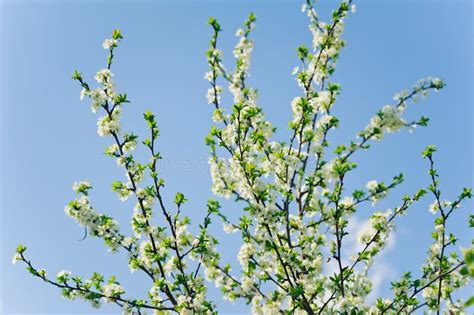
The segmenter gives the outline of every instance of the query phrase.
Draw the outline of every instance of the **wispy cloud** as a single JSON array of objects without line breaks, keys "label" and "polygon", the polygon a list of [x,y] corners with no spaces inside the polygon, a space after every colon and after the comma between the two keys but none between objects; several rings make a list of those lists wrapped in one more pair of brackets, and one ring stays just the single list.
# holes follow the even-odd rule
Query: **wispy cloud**
[{"label": "wispy cloud", "polygon": [[[380,295],[384,284],[394,280],[397,275],[395,267],[387,260],[386,255],[387,253],[395,248],[396,244],[396,233],[391,233],[389,237],[387,246],[376,256],[372,265],[367,275],[372,283],[372,291],[368,297],[368,302],[370,303],[375,301]],[[347,228],[349,235],[344,240],[344,248],[343,252],[345,257],[349,257],[356,254],[363,249],[364,246],[357,241],[357,236],[370,228],[369,221],[368,219],[362,220],[354,216],[349,221],[348,228]]]}]

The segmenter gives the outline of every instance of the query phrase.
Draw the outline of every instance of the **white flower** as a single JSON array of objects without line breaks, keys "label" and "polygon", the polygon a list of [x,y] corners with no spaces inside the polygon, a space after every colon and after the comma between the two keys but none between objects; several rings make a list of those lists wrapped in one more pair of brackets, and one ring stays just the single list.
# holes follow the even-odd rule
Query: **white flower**
[{"label": "white flower", "polygon": [[125,156],[121,155],[123,156],[118,157],[116,161],[117,165],[120,166],[124,166],[125,164]]},{"label": "white flower", "polygon": [[213,113],[212,120],[215,122],[222,122],[224,120],[223,111],[222,109],[218,108],[216,109],[215,109]]},{"label": "white flower", "polygon": [[325,179],[329,181],[336,177],[336,172],[335,174],[334,167],[335,163],[334,160],[331,160],[331,161],[325,164],[324,165],[321,169],[322,174]]},{"label": "white flower", "polygon": [[105,115],[99,118],[97,123],[98,127],[98,134],[102,137],[110,135],[113,132],[118,132],[120,129],[120,124],[119,120],[120,114],[120,109],[119,107],[114,110],[114,111],[110,118],[110,115]]},{"label": "white flower", "polygon": [[122,314],[125,315],[129,315],[133,314],[133,308],[128,304],[124,304],[122,307]]},{"label": "white flower", "polygon": [[12,264],[15,265],[17,261],[18,261],[22,260],[21,255],[17,253],[13,256],[12,260]]},{"label": "white flower", "polygon": [[345,207],[347,208],[352,206],[354,205],[354,201],[353,197],[349,196],[347,196],[342,199],[341,198],[340,204]]},{"label": "white flower", "polygon": [[[442,206],[446,208],[452,207],[452,202],[447,200],[443,201],[442,202]],[[457,208],[460,206],[458,205],[455,207]]]},{"label": "white flower", "polygon": [[134,241],[131,237],[125,237],[122,242],[121,244],[124,246],[126,246],[126,247],[131,245]]},{"label": "white flower", "polygon": [[402,90],[404,91],[399,92],[394,95],[393,99],[397,101],[400,101],[408,97],[409,93],[407,90]]},{"label": "white flower", "polygon": [[262,310],[261,303],[262,299],[261,295],[257,294],[253,297],[252,302],[252,314],[262,314]]},{"label": "white flower", "polygon": [[439,209],[439,206],[437,201],[436,200],[432,202],[429,206],[429,213],[430,211],[433,215],[437,215],[436,214]]},{"label": "white flower", "polygon": [[65,278],[69,277],[72,273],[70,271],[66,270],[63,270],[59,272],[56,277],[59,278]]},{"label": "white flower", "polygon": [[96,113],[99,108],[105,104],[107,100],[107,96],[104,90],[99,88],[98,88],[89,92],[88,94],[92,100],[91,107],[92,113]]},{"label": "white flower", "polygon": [[378,184],[376,180],[371,180],[373,181],[369,181],[366,185],[367,189],[372,192],[376,190],[378,186]]},{"label": "white flower", "polygon": [[252,279],[250,277],[244,276],[242,280],[241,281],[241,288],[244,293],[250,293],[251,291],[254,287],[254,283]]},{"label": "white flower", "polygon": [[215,57],[223,56],[222,55],[222,51],[218,49],[214,49],[212,52],[212,56]]},{"label": "white flower", "polygon": [[118,154],[119,152],[119,146],[117,144],[113,144],[111,145],[105,149],[106,154],[111,155]]},{"label": "white flower", "polygon": [[241,246],[241,247],[237,258],[242,267],[247,268],[247,261],[250,256],[254,253],[255,249],[253,245],[248,243],[246,243]]},{"label": "white flower", "polygon": [[426,299],[432,299],[436,296],[436,292],[430,287],[425,288],[422,292],[422,296]]},{"label": "white flower", "polygon": [[165,273],[169,275],[173,271],[174,265],[174,258],[170,258],[170,260],[169,258],[165,264],[164,264],[163,268]]},{"label": "white flower", "polygon": [[220,102],[220,95],[223,91],[223,88],[220,86],[215,86],[215,92],[213,87],[212,87],[208,89],[206,96],[207,100],[209,104],[216,102]]},{"label": "white flower", "polygon": [[101,69],[96,73],[95,80],[99,83],[106,83],[110,82],[110,79],[113,75],[109,69]]},{"label": "white flower", "polygon": [[296,123],[301,119],[302,115],[301,97],[295,97],[291,102],[291,106],[294,118],[293,121],[294,122]]},{"label": "white flower", "polygon": [[111,47],[116,45],[117,44],[117,40],[113,39],[105,39],[102,45],[103,48],[106,49],[110,49]]},{"label": "white flower", "polygon": [[204,78],[205,79],[209,81],[212,81],[213,79],[213,72],[211,71],[209,71],[205,73]]},{"label": "white flower", "polygon": [[[191,297],[189,296],[183,295],[179,295],[181,296],[178,296],[176,300],[177,300],[178,305],[183,305],[187,304],[191,302]],[[185,309],[182,310],[185,311]]]},{"label": "white flower", "polygon": [[296,75],[297,74],[299,70],[299,66],[295,66],[297,67],[294,67],[291,73],[292,75]]},{"label": "white flower", "polygon": [[227,233],[233,233],[237,231],[238,229],[233,226],[233,225],[228,223],[224,223],[223,226],[223,230]]},{"label": "white flower", "polygon": [[112,297],[117,296],[126,292],[122,286],[115,283],[109,283],[111,284],[104,285],[102,288],[102,290],[103,294],[107,297]]},{"label": "white flower", "polygon": [[323,91],[319,92],[317,97],[314,100],[315,111],[316,110],[318,110],[323,109],[327,111],[329,108],[331,104],[332,100],[331,93],[328,91]]},{"label": "white flower", "polygon": [[128,141],[123,145],[123,149],[122,147],[124,153],[125,153],[135,150],[136,146],[136,141]]},{"label": "white flower", "polygon": [[429,78],[427,79],[431,79],[431,83],[435,88],[436,92],[437,91],[444,86],[444,82],[440,79],[438,78]]},{"label": "white flower", "polygon": [[80,182],[75,182],[72,187],[73,190],[77,193],[84,192],[82,191],[87,190],[91,188],[93,188],[92,187],[89,181],[84,181]]},{"label": "white flower", "polygon": [[81,102],[83,100],[85,95],[87,94],[87,90],[84,88],[83,88],[80,93],[80,98]]},{"label": "white flower", "polygon": [[381,122],[385,128],[388,132],[393,132],[397,131],[404,126],[405,126],[406,122],[406,121],[402,119],[400,115],[402,110],[389,105],[385,105],[382,109],[382,111],[383,117]]},{"label": "white flower", "polygon": [[351,9],[351,13],[355,14],[357,9],[355,4],[352,4]]},{"label": "white flower", "polygon": [[301,12],[305,13],[303,12],[305,12],[307,8],[307,4],[305,3],[303,3],[301,7]]},{"label": "white flower", "polygon": [[317,122],[317,126],[318,128],[323,127],[328,127],[331,123],[331,122],[334,118],[334,117],[330,115],[325,114],[320,117]]},{"label": "white flower", "polygon": [[208,103],[209,104],[213,103],[215,98],[214,96],[214,92],[213,88],[209,88],[207,92],[206,96]]}]

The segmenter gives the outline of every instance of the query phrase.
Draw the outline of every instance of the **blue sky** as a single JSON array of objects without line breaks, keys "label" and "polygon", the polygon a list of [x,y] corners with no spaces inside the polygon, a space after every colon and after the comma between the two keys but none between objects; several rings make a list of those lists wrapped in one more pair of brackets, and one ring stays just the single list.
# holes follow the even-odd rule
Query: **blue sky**
[{"label": "blue sky", "polygon": [[[206,24],[209,16],[217,17],[224,29],[221,41],[227,67],[232,68],[232,48],[236,41],[234,33],[249,12],[253,10],[258,16],[250,83],[259,89],[260,103],[269,119],[279,128],[278,135],[284,138],[291,112],[289,102],[301,93],[290,73],[297,62],[295,47],[310,41],[306,18],[300,11],[300,1],[280,1],[132,1],[1,1],[1,135],[0,310],[1,314],[22,313],[102,313],[119,311],[112,306],[94,310],[82,301],[67,301],[60,298],[58,290],[30,277],[21,265],[11,266],[11,257],[17,244],[22,243],[28,247],[28,255],[37,266],[46,268],[52,276],[64,268],[86,277],[96,270],[106,275],[116,274],[128,291],[138,296],[148,289],[146,279],[140,273],[130,274],[124,255],[108,253],[100,240],[89,238],[80,242],[84,231],[63,212],[64,205],[75,196],[70,187],[74,181],[89,179],[95,188],[91,197],[98,210],[112,214],[125,228],[130,220],[133,203],[121,203],[110,190],[110,182],[124,178],[122,172],[111,159],[101,153],[111,141],[96,135],[96,117],[91,113],[87,102],[79,102],[79,86],[69,78],[76,68],[91,80],[98,69],[105,66],[106,53],[100,44],[116,28],[121,28],[125,38],[117,51],[114,68],[118,89],[127,93],[132,103],[124,110],[124,128],[144,133],[145,127],[141,113],[150,108],[157,116],[161,134],[158,144],[165,160],[162,164],[169,203],[176,190],[183,192],[189,200],[184,212],[197,222],[203,215],[207,198],[211,198],[210,178],[205,169],[208,152],[203,140],[211,125],[212,109],[205,100],[207,83],[203,78],[207,65],[205,57],[210,31]],[[396,206],[400,196],[428,184],[427,164],[419,154],[426,145],[434,143],[439,147],[436,159],[445,198],[455,198],[463,186],[472,186],[473,154],[473,60],[473,3],[458,0],[428,1],[365,1],[358,3],[357,14],[349,17],[345,34],[347,46],[343,51],[333,81],[342,85],[342,93],[334,110],[341,120],[341,128],[330,136],[331,143],[348,143],[359,129],[363,128],[376,110],[391,101],[394,93],[411,86],[420,78],[430,75],[444,78],[447,88],[408,109],[408,117],[429,116],[431,120],[428,128],[392,135],[356,157],[358,167],[348,184],[359,188],[372,179],[388,181],[401,171],[405,174],[406,182],[376,209],[362,208],[358,220],[363,220],[372,211]],[[379,274],[384,280],[378,291],[386,296],[390,280],[408,270],[418,272],[428,245],[433,218],[426,207],[432,200],[428,197],[399,221],[396,240],[379,263]],[[467,243],[473,234],[467,228],[466,219],[472,208],[472,202],[465,204],[449,227]],[[217,302],[222,313],[248,313],[248,308],[240,303],[222,303],[214,289],[210,288],[211,297]],[[231,263],[237,249],[238,238],[223,235],[223,242],[229,244],[223,251]],[[317,6],[325,17],[337,2],[325,0]],[[225,211],[231,216],[238,215],[239,205],[223,202]],[[219,227],[214,232],[221,236]]]}]

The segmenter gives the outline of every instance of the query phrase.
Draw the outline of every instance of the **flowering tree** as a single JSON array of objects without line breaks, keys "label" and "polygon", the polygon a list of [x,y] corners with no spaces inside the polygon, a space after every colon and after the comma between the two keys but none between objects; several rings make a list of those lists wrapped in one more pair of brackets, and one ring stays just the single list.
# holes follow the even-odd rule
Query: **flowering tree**
[{"label": "flowering tree", "polygon": [[[385,211],[377,211],[370,216],[368,228],[356,236],[349,235],[348,225],[360,206],[371,202],[373,206],[403,182],[403,174],[396,175],[390,182],[369,181],[366,187],[349,191],[344,182],[357,165],[351,159],[358,151],[369,149],[372,142],[382,141],[386,134],[428,125],[427,117],[408,122],[403,115],[408,106],[432,90],[439,91],[445,84],[438,78],[421,79],[412,89],[394,95],[394,104],[383,106],[349,144],[329,145],[328,133],[339,126],[339,121],[331,112],[341,88],[331,80],[339,53],[345,44],[341,37],[348,12],[356,9],[350,0],[342,2],[333,12],[331,23],[321,22],[311,0],[307,0],[302,9],[308,15],[313,47],[300,46],[297,50],[301,65],[292,72],[303,92],[291,102],[293,116],[289,123],[291,136],[288,142],[273,141],[274,128],[257,104],[257,91],[246,84],[253,45],[250,35],[257,19],[252,13],[236,34],[239,40],[233,52],[236,60],[235,70],[227,71],[223,64],[222,52],[216,47],[221,28],[215,19],[208,20],[213,32],[207,56],[210,69],[204,77],[211,83],[206,98],[215,107],[212,119],[216,124],[205,141],[210,148],[210,162],[214,194],[243,204],[244,208],[237,222],[232,222],[216,200],[210,200],[196,236],[187,231],[190,219],[180,213],[186,199],[182,193],[177,192],[172,207],[161,197],[164,184],[156,164],[161,157],[155,145],[159,132],[155,118],[151,112],[143,113],[150,132],[141,142],[151,155],[146,165],[136,161],[133,154],[138,142],[138,135],[120,130],[121,109],[129,102],[127,95],[116,92],[111,68],[115,51],[123,36],[118,29],[102,45],[108,51],[107,68],[98,71],[95,77],[99,87],[92,88],[77,70],[72,77],[82,85],[81,98],[91,98],[92,111],[103,113],[98,122],[98,134],[113,141],[106,151],[125,171],[126,181],[111,184],[121,201],[133,196],[137,201],[131,220],[132,235],[128,236],[120,230],[115,219],[98,212],[91,206],[89,195],[92,185],[86,181],[74,184],[73,188],[78,195],[64,210],[92,235],[103,239],[111,251],[125,250],[128,254],[130,269],[143,271],[152,281],[147,299],[130,298],[114,276],[107,280],[96,272],[87,280],[63,270],[54,278],[49,277],[44,269],[37,269],[25,255],[26,247],[19,245],[13,261],[23,261],[31,274],[61,289],[63,297],[88,299],[95,308],[103,301],[119,305],[125,313],[141,313],[145,311],[189,313],[215,313],[215,306],[206,295],[205,278],[220,288],[224,298],[229,300],[242,299],[252,305],[252,312],[258,314],[340,314],[408,314],[424,308],[435,312],[460,313],[474,302],[474,296],[464,301],[454,293],[474,278],[474,246],[456,251],[457,236],[448,231],[448,219],[455,215],[464,200],[472,197],[471,188],[464,188],[451,202],[442,198],[439,179],[434,162],[435,146],[428,146],[421,155],[427,160],[431,184],[403,197],[399,205]],[[393,297],[369,303],[367,297],[372,287],[368,272],[375,258],[386,246],[397,219],[405,214],[413,204],[428,195],[434,200],[429,209],[435,216],[432,243],[419,278],[406,271],[401,279],[392,283]],[[207,232],[213,216],[220,218],[227,233],[239,232],[243,242],[237,257],[241,268],[222,262],[216,246],[217,240]],[[358,237],[361,249],[344,258],[343,245],[351,237]],[[219,81],[226,82],[233,99],[229,114],[225,110],[220,98],[224,90]],[[163,220],[160,225],[152,224],[155,210]],[[469,224],[474,227],[474,218],[471,214]]]},{"label": "flowering tree", "polygon": [[[181,215],[181,208],[187,200],[181,192],[176,193],[173,207],[166,206],[162,196],[164,179],[159,177],[156,163],[161,157],[155,146],[159,131],[154,115],[149,111],[142,114],[148,126],[149,134],[142,142],[151,155],[147,164],[137,162],[132,153],[136,149],[138,136],[121,130],[120,119],[122,109],[129,101],[126,94],[117,93],[111,70],[115,50],[123,37],[120,30],[115,30],[111,38],[104,41],[103,48],[108,50],[107,67],[98,71],[95,77],[99,87],[93,89],[85,81],[81,73],[75,71],[72,78],[80,83],[82,87],[80,98],[87,97],[91,99],[91,109],[95,113],[101,110],[102,114],[97,123],[99,136],[111,138],[112,144],[105,149],[105,153],[116,161],[117,165],[124,169],[127,182],[117,181],[112,183],[112,190],[117,193],[120,200],[124,201],[132,196],[137,200],[131,222],[132,236],[127,236],[121,232],[117,223],[113,218],[97,212],[90,204],[89,193],[93,186],[87,181],[75,183],[72,188],[79,196],[65,207],[65,213],[86,228],[86,233],[103,239],[111,251],[125,250],[128,254],[130,270],[141,270],[150,278],[152,285],[149,291],[148,299],[125,298],[126,292],[113,275],[107,281],[99,272],[84,280],[65,270],[58,273],[55,280],[48,278],[45,270],[35,268],[31,262],[24,257],[26,247],[19,245],[13,261],[25,261],[28,270],[31,274],[61,289],[63,297],[71,299],[82,298],[91,302],[93,307],[100,307],[102,299],[109,303],[114,303],[122,307],[125,313],[140,313],[144,310],[186,312],[212,312],[214,307],[206,298],[206,288],[201,272],[201,263],[191,264],[189,259],[202,260],[206,254],[210,245],[216,242],[207,234],[207,228],[210,222],[209,216],[213,208],[209,206],[209,212],[200,226],[200,234],[192,235],[187,229],[191,219]],[[166,225],[157,226],[152,223],[155,202]]]}]

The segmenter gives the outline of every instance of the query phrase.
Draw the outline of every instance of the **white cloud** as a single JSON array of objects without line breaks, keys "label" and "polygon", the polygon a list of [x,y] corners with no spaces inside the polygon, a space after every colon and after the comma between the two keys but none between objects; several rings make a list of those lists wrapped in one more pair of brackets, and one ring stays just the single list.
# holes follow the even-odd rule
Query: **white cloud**
[{"label": "white cloud", "polygon": [[[374,261],[368,273],[369,278],[372,283],[372,292],[368,295],[368,303],[374,302],[380,295],[384,284],[388,283],[397,276],[396,270],[386,258],[386,253],[394,249],[396,244],[396,233],[391,233],[389,237],[387,245],[374,259]],[[347,228],[348,234],[344,240],[344,256],[349,257],[356,254],[363,249],[363,245],[357,241],[358,235],[365,231],[369,228],[369,220],[362,220],[354,216],[350,220]]]},{"label": "white cloud", "polygon": [[[366,299],[369,304],[374,303],[377,298],[381,296],[382,290],[385,287],[392,281],[396,279],[398,273],[396,269],[386,257],[386,254],[395,248],[396,244],[396,233],[391,233],[386,247],[376,256],[372,265],[369,270],[368,275],[369,278],[372,283],[372,290]],[[350,256],[355,255],[365,247],[357,241],[358,235],[369,228],[369,220],[362,220],[355,216],[354,216],[349,219],[349,223],[346,230],[349,234],[344,237],[342,253],[343,258],[342,262],[344,266],[352,265],[353,261],[349,260]],[[332,258],[325,266],[323,271],[323,275],[328,276],[333,274],[338,271],[338,265],[336,260]],[[359,267],[363,267],[361,263]]]}]

